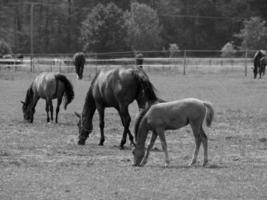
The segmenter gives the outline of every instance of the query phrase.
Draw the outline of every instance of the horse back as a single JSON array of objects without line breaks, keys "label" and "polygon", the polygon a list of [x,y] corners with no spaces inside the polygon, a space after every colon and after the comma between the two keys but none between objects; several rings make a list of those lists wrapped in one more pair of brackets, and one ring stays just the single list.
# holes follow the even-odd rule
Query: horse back
[{"label": "horse back", "polygon": [[203,101],[196,99],[192,98],[189,98],[185,99],[174,101],[155,104],[151,107],[147,114],[148,123],[151,123],[151,126],[155,127],[156,126],[164,127],[166,129],[177,129],[182,127],[188,124],[189,123],[197,123],[202,124],[205,117],[206,110]]},{"label": "horse back", "polygon": [[33,91],[40,97],[45,99],[48,98],[56,98],[54,97],[57,91],[57,82],[55,78],[55,73],[49,73],[45,72],[43,73],[42,73],[36,77],[33,83]]},{"label": "horse back", "polygon": [[136,88],[135,79],[132,73],[132,69],[118,68],[107,71],[101,71],[96,79],[94,83],[93,93],[94,97],[108,106],[118,106],[119,103],[124,101],[128,104],[133,101],[136,95]]}]

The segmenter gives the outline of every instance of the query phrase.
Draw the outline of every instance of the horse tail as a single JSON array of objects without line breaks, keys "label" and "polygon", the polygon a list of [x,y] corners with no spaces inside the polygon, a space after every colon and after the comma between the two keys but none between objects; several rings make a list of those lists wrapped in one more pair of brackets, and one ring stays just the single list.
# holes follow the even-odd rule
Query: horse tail
[{"label": "horse tail", "polygon": [[135,140],[137,140],[137,136],[138,130],[140,126],[140,124],[143,118],[147,112],[150,108],[150,107],[151,106],[147,107],[146,108],[141,110],[138,114],[135,121],[134,128]]},{"label": "horse tail", "polygon": [[74,92],[73,87],[71,83],[66,77],[67,76],[65,76],[61,74],[57,74],[56,76],[55,74],[56,80],[58,80],[64,83],[65,89],[64,94],[65,98],[65,102],[64,109],[66,109],[68,104],[71,103],[74,98]]},{"label": "horse tail", "polygon": [[206,108],[206,124],[209,128],[211,126],[214,116],[214,110],[211,103],[209,102],[203,102],[203,103]]},{"label": "horse tail", "polygon": [[139,68],[134,70],[133,73],[136,79],[138,87],[138,92],[142,92],[140,91],[144,90],[144,92],[148,101],[153,102],[157,101],[158,99],[157,95],[156,94],[156,90],[154,86],[149,79],[148,75],[147,75],[143,69]]}]

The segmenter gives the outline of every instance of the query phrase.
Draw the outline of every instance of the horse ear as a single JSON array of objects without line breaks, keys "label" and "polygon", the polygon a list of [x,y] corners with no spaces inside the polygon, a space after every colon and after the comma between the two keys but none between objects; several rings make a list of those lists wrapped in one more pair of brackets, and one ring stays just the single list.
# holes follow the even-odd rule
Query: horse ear
[{"label": "horse ear", "polygon": [[20,101],[24,106],[25,102],[21,101]]},{"label": "horse ear", "polygon": [[81,116],[79,113],[75,112],[74,113],[80,120]]}]

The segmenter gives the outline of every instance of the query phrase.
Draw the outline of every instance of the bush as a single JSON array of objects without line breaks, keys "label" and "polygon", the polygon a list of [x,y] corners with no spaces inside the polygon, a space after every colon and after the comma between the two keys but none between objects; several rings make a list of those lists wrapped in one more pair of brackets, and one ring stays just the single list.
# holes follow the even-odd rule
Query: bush
[{"label": "bush", "polygon": [[2,40],[0,40],[0,55],[1,57],[6,54],[12,54],[12,51],[10,45],[6,42]]},{"label": "bush", "polygon": [[169,57],[177,57],[179,52],[179,48],[177,44],[175,43],[171,43],[173,44],[169,44],[169,54],[170,52]]},{"label": "bush", "polygon": [[234,48],[233,44],[230,42],[228,42],[222,47],[221,52],[222,52],[221,55],[223,57],[233,57],[235,55],[236,51]]}]

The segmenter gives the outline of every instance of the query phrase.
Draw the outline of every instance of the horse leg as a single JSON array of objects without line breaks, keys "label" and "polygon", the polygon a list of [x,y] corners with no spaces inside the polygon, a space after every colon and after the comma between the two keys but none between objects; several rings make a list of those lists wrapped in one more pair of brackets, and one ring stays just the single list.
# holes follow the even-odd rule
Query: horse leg
[{"label": "horse leg", "polygon": [[199,126],[193,125],[191,125],[192,128],[195,141],[195,148],[191,163],[188,165],[190,166],[194,165],[196,162],[200,146],[201,142],[200,130]]},{"label": "horse leg", "polygon": [[206,136],[204,129],[203,131],[203,127],[201,127],[200,133],[202,134],[200,134],[202,145],[203,143],[204,155],[204,159],[203,166],[206,166],[208,162],[208,141],[207,134]]},{"label": "horse leg", "polygon": [[49,100],[49,105],[51,117],[51,121],[53,121],[53,106],[52,99]]},{"label": "horse leg", "polygon": [[122,149],[124,148],[124,144],[126,143],[127,132],[128,133],[130,141],[131,141],[131,144],[136,145],[134,144],[134,140],[133,136],[130,131],[129,128],[131,120],[128,110],[128,108],[126,107],[124,108],[122,108],[120,112],[121,120],[124,127],[123,135],[122,138],[120,146],[121,150]]},{"label": "horse leg", "polygon": [[148,157],[151,150],[155,142],[158,135],[157,134],[154,130],[152,133],[152,136],[150,140],[150,144],[148,145],[146,153],[141,163],[141,166],[144,166],[147,162]]},{"label": "horse leg", "polygon": [[257,66],[255,66],[253,70],[254,74],[254,79],[258,78],[257,77]]},{"label": "horse leg", "polygon": [[47,124],[50,120],[49,115],[49,104],[47,99],[46,101],[46,106],[47,120]]},{"label": "horse leg", "polygon": [[158,133],[161,143],[162,147],[162,148],[165,154],[165,167],[169,167],[168,166],[170,162],[167,149],[167,145],[165,136],[164,131],[165,130],[161,130],[156,132]]},{"label": "horse leg", "polygon": [[101,135],[99,145],[102,146],[103,146],[105,140],[104,131],[105,122],[104,121],[104,108],[102,107],[97,109],[99,114],[99,118],[100,122],[99,120],[100,133]]},{"label": "horse leg", "polygon": [[62,101],[62,97],[58,98],[57,102],[56,113],[56,117],[55,122],[58,123],[58,115],[60,108],[61,103]]}]

